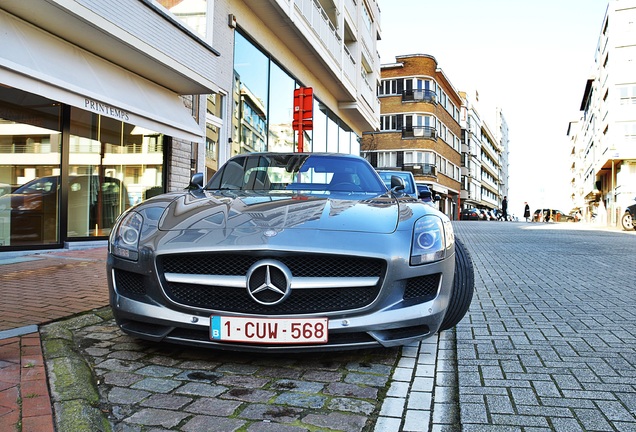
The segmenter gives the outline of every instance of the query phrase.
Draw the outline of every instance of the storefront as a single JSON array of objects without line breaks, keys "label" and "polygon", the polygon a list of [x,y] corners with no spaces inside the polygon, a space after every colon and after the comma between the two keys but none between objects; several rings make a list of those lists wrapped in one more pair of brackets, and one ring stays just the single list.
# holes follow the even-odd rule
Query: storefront
[{"label": "storefront", "polygon": [[0,250],[61,247],[67,241],[107,238],[118,214],[136,203],[165,190],[172,142],[204,143],[204,130],[195,120],[197,107],[188,108],[179,94],[0,10],[0,43],[3,47],[0,56]]}]

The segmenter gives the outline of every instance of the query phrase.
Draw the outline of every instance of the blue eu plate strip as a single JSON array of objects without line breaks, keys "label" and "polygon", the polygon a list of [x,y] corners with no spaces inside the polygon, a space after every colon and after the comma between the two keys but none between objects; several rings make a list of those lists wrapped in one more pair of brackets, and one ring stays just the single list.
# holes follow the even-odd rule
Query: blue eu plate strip
[{"label": "blue eu plate strip", "polygon": [[212,316],[211,319],[210,331],[210,335],[211,339],[216,340],[220,340],[221,338],[221,317],[217,316]]}]

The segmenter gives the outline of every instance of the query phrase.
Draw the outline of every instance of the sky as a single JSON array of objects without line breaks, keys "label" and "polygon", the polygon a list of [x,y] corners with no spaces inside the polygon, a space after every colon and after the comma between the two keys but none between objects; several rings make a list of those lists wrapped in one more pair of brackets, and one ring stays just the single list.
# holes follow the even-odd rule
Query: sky
[{"label": "sky", "polygon": [[580,117],[580,106],[586,82],[592,71],[599,35],[609,0],[379,0],[381,39],[378,43],[381,64],[394,63],[396,56],[411,54],[431,54],[457,91],[466,91],[473,102],[475,91],[479,93],[479,115],[490,124],[491,131],[495,129],[495,107],[501,107],[509,129],[509,177],[508,212],[522,217],[524,202],[528,202],[531,208],[557,208],[567,213],[571,210],[570,189],[571,177],[569,155],[571,149],[567,135],[568,124]]}]

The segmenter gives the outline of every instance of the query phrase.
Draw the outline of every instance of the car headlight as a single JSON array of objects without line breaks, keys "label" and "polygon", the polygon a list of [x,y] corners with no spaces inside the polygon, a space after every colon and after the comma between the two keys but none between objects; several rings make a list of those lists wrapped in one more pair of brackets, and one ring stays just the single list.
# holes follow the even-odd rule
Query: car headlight
[{"label": "car headlight", "polygon": [[445,258],[448,252],[454,243],[454,233],[450,221],[443,221],[440,217],[433,215],[428,215],[421,218],[415,223],[412,242],[410,264],[417,265],[438,261]]},{"label": "car headlight", "polygon": [[137,261],[139,254],[139,241],[144,219],[140,214],[134,211],[128,211],[122,218],[111,235],[110,242],[111,245],[110,250],[112,254],[124,258]]}]

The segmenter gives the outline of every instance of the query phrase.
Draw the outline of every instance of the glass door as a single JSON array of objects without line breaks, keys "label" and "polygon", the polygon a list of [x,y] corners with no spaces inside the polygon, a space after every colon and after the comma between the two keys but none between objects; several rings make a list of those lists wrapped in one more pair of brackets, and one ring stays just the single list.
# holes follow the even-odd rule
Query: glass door
[{"label": "glass door", "polygon": [[61,114],[60,105],[54,101],[8,87],[0,86],[0,247],[11,246],[28,246],[54,244],[59,242],[58,224],[59,216],[59,181],[61,154]]},{"label": "glass door", "polygon": [[67,228],[69,237],[83,237],[108,236],[118,216],[130,206],[163,192],[163,136],[155,132],[110,118],[77,109],[71,109],[71,130],[69,151],[68,188],[68,217]]}]

